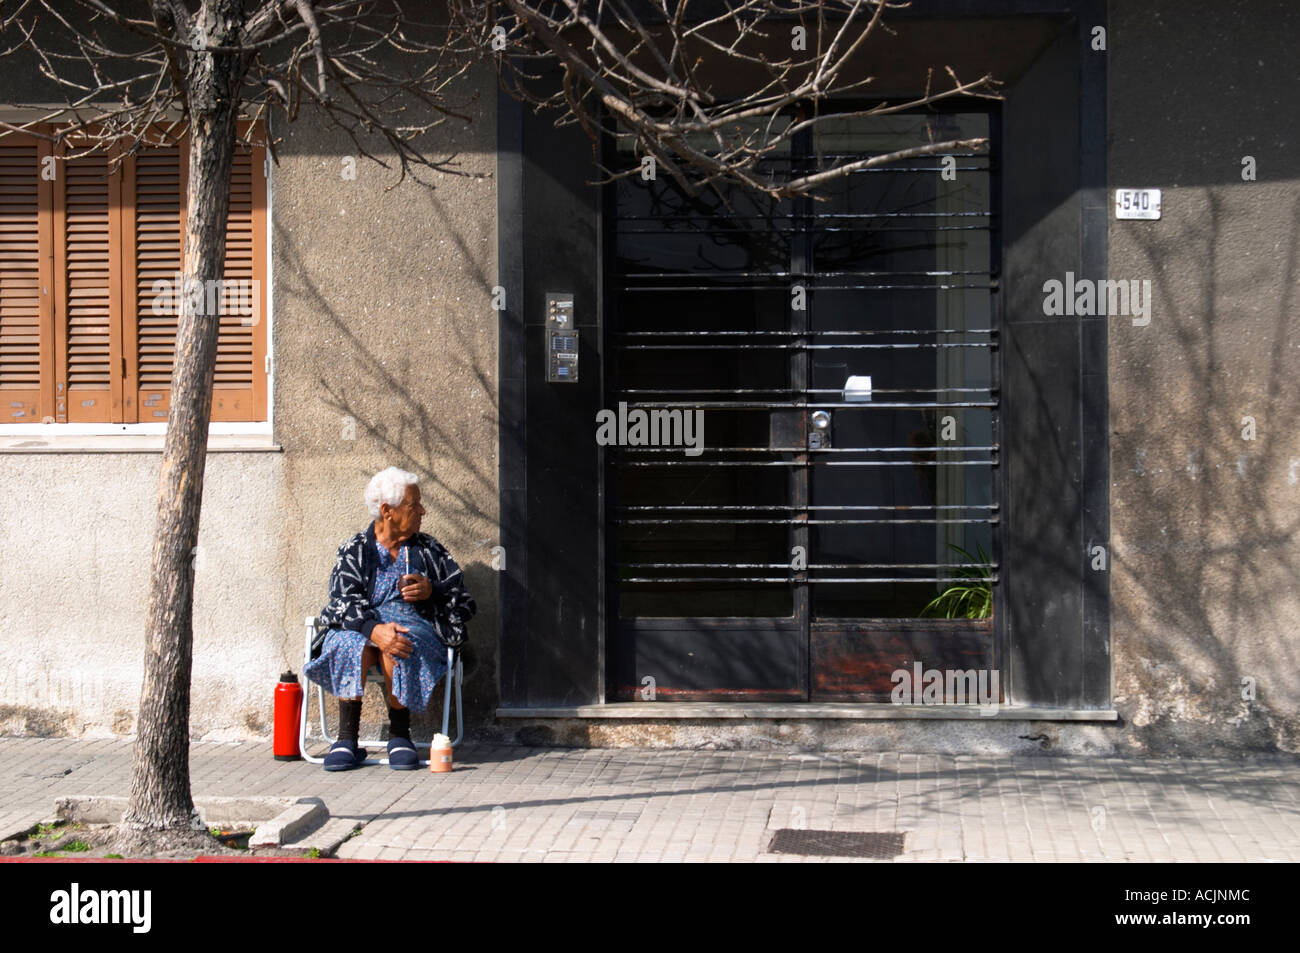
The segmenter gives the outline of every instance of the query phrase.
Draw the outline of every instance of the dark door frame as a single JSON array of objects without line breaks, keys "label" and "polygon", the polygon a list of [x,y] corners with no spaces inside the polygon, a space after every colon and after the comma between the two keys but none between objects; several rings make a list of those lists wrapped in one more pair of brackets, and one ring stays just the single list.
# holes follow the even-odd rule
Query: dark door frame
[{"label": "dark door frame", "polygon": [[[606,647],[606,694],[625,702],[645,696],[637,685],[647,672],[674,685],[656,685],[656,701],[889,701],[888,672],[924,659],[926,668],[994,669],[998,661],[991,622],[910,618],[813,618],[813,585],[818,581],[806,572],[795,573],[790,616],[674,616],[621,619],[610,556],[617,551],[618,522],[608,514],[616,506],[606,450],[601,449],[604,521],[606,636],[628,640],[628,645]],[[987,101],[945,102],[906,115],[984,113],[989,123],[989,249],[992,343],[991,392],[998,394],[1000,350],[996,339],[1001,317],[996,282],[1000,260],[999,167],[1000,131],[999,106]],[[610,336],[621,329],[612,308],[616,299],[617,183],[607,183],[602,192],[601,256],[602,352],[609,361],[618,351]],[[778,265],[793,275],[810,275],[812,248],[821,223],[812,197],[793,199],[789,260]],[[717,675],[762,680],[789,670],[791,685],[687,687],[683,684],[709,677],[700,672],[675,671],[671,659],[693,646],[695,664],[707,671],[711,666],[698,660],[719,643],[735,661],[717,660]],[[790,467],[786,504],[807,515],[817,472],[805,453],[795,455],[804,465]],[[793,350],[789,356],[789,391],[807,399],[815,350]],[[813,282],[807,309],[787,311],[787,328],[806,331],[816,309]],[[790,159],[797,165],[813,157],[812,131],[806,129],[793,140]],[[790,528],[789,545],[801,546],[814,559],[810,526],[800,521]],[[850,112],[873,108],[881,99],[852,98],[834,102],[837,111]],[[621,166],[610,135],[603,143],[602,164],[611,170]],[[991,468],[993,503],[1002,500],[1001,467]],[[783,443],[798,444],[806,427],[807,411],[800,414],[804,424]],[[1000,536],[995,519],[991,559],[997,566]],[[619,388],[607,366],[602,372],[608,387]],[[634,672],[626,671],[628,651],[637,655]],[[998,410],[994,407],[992,440],[997,445]],[[747,662],[752,655],[766,656],[767,666]],[[1001,603],[1001,585],[994,584],[995,603]],[[605,406],[614,406],[615,394],[606,393]]]},{"label": "dark door frame", "polygon": [[[1004,463],[1006,607],[998,634],[999,656],[1009,661],[1004,685],[1011,705],[1076,713],[1109,709],[1112,692],[1109,584],[1107,573],[1089,570],[1091,546],[1109,546],[1109,465],[1105,319],[1042,320],[1040,283],[1069,269],[1082,278],[1106,277],[1108,211],[1106,169],[1106,55],[1088,48],[1092,27],[1107,25],[1104,0],[952,0],[927,6],[926,14],[976,18],[1025,15],[1058,25],[1056,37],[1007,91],[1004,119],[1003,251],[1004,447],[1024,447]],[[599,242],[581,243],[600,234],[601,204],[581,172],[546,157],[561,154],[572,167],[591,154],[584,135],[526,115],[515,99],[498,96],[498,270],[495,282],[507,290],[508,307],[499,313],[500,541],[509,559],[500,578],[499,684],[502,712],[573,710],[573,706],[605,703],[604,605],[583,595],[599,588],[603,554],[601,460],[586,451],[563,463],[573,469],[557,474],[555,456],[538,450],[589,431],[593,404],[582,408],[578,388],[555,396],[532,383],[541,285],[579,288],[592,330],[598,332],[603,258]],[[560,515],[581,517],[570,538],[556,541],[543,524],[556,499],[545,484],[549,481],[571,494]],[[556,242],[553,192],[563,190],[576,223]],[[598,333],[583,339],[585,367],[600,366]]]}]

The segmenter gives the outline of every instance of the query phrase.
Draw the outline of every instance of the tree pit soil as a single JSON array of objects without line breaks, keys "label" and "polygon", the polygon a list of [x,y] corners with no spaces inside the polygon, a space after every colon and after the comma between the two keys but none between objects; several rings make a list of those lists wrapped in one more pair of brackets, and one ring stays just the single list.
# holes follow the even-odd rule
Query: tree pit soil
[{"label": "tree pit soil", "polygon": [[312,857],[311,851],[273,847],[247,848],[248,841],[254,831],[249,829],[206,831],[127,832],[126,837],[119,825],[70,823],[60,821],[40,824],[19,836],[0,842],[0,856],[18,859],[73,859],[128,860],[151,859],[191,860],[199,856],[251,860],[270,857],[291,857],[309,859],[330,859],[326,857]]}]

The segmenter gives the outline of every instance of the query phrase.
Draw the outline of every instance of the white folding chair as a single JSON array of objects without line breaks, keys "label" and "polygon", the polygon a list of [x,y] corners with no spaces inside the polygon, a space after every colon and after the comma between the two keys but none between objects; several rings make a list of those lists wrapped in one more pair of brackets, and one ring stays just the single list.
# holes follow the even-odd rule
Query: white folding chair
[{"label": "white folding chair", "polygon": [[[460,744],[463,734],[463,716],[462,693],[463,664],[458,649],[447,648],[447,672],[444,678],[444,693],[442,727],[442,735],[449,733],[452,695],[454,690],[457,721],[457,733],[451,744],[453,748]],[[325,757],[313,757],[307,753],[309,693],[304,693],[300,720],[299,747],[303,758],[311,763],[322,764]],[[311,661],[311,652],[314,636],[322,627],[316,617],[307,617],[305,621],[304,666]],[[321,734],[324,740],[332,746],[337,739],[327,731],[325,713],[325,694],[321,686],[313,683],[317,697]],[[358,742],[358,746],[369,749],[375,747],[386,748],[387,742],[382,739],[366,739]],[[377,683],[383,687],[383,675],[373,666],[367,674],[366,684]],[[388,757],[379,759],[367,758],[365,764],[388,764]],[[428,759],[420,761],[421,765],[427,767],[429,763]]]}]

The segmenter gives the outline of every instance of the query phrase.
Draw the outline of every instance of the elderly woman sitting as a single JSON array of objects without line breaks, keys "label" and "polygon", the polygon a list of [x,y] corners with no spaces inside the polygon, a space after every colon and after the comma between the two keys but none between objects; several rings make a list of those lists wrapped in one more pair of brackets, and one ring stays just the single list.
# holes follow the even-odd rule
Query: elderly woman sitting
[{"label": "elderly woman sitting", "polygon": [[326,771],[348,770],[363,764],[367,752],[357,746],[365,675],[375,663],[383,669],[391,735],[387,747],[390,767],[400,770],[416,768],[420,762],[410,738],[410,710],[423,711],[428,707],[436,684],[446,671],[444,641],[457,646],[464,638],[464,623],[476,613],[476,604],[465,586],[462,571],[440,542],[419,531],[423,514],[417,475],[392,467],[375,474],[365,490],[365,500],[374,523],[339,547],[330,583],[330,601],[319,617],[328,628],[320,655],[303,668],[305,675],[339,698],[339,738],[323,762]]}]

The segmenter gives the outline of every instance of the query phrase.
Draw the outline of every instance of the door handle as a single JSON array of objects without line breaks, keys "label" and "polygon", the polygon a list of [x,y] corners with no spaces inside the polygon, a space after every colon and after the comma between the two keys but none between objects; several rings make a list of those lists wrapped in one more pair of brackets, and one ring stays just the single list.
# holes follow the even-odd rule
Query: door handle
[{"label": "door handle", "polygon": [[809,428],[807,436],[807,445],[809,450],[826,449],[831,448],[831,414],[825,410],[816,410],[809,417]]}]

